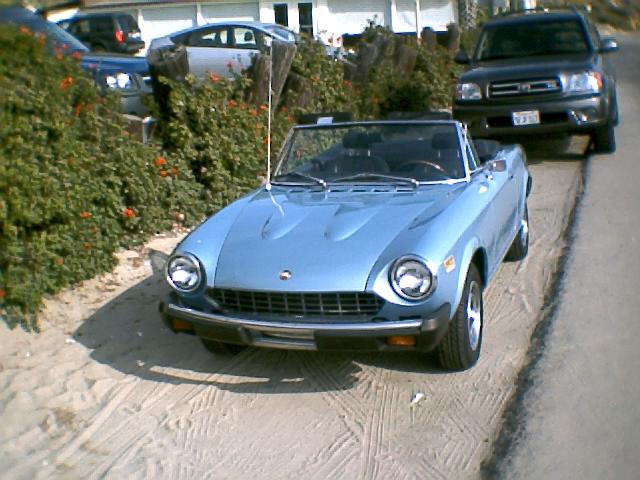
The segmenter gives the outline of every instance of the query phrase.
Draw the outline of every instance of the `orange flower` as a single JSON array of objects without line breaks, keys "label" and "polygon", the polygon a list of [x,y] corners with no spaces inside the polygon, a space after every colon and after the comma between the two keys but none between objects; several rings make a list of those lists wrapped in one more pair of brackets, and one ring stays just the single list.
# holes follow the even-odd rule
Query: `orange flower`
[{"label": "orange flower", "polygon": [[56,261],[57,264],[59,265],[63,265],[65,263],[64,258],[58,258]]},{"label": "orange flower", "polygon": [[246,108],[246,104],[243,102],[240,103],[240,108],[244,110]]},{"label": "orange flower", "polygon": [[92,246],[92,244],[88,242],[85,242],[84,245],[85,250],[91,250]]},{"label": "orange flower", "polygon": [[85,211],[80,214],[80,217],[83,219],[88,219],[91,215],[90,213]]},{"label": "orange flower", "polygon": [[237,102],[235,100],[231,99],[228,103],[229,108],[233,108],[237,107]]},{"label": "orange flower", "polygon": [[62,53],[58,53],[55,55],[55,59],[59,61],[62,61],[64,59],[64,55]]},{"label": "orange flower", "polygon": [[82,56],[80,51],[74,51],[71,56],[74,60],[78,61],[80,60]]},{"label": "orange flower", "polygon": [[342,81],[343,86],[347,88],[351,88],[352,87],[352,83],[351,82],[347,80],[343,80],[343,83]]},{"label": "orange flower", "polygon": [[135,213],[133,209],[127,207],[123,210],[123,214],[126,218],[130,219],[134,217],[135,217]]},{"label": "orange flower", "polygon": [[264,138],[262,143],[265,145],[267,145],[269,143],[269,139],[270,138],[266,137]]},{"label": "orange flower", "polygon": [[6,295],[6,291],[2,289],[0,289],[0,299],[3,299]]},{"label": "orange flower", "polygon": [[284,106],[283,105],[280,109],[280,112],[284,114],[286,114],[288,112],[288,108]]},{"label": "orange flower", "polygon": [[81,113],[83,108],[82,104],[77,104],[74,108],[74,112],[75,116],[79,116]]},{"label": "orange flower", "polygon": [[296,121],[296,119],[293,115],[289,115],[287,118],[289,121],[294,122]]},{"label": "orange flower", "polygon": [[375,96],[373,96],[372,101],[372,103],[377,105],[378,103],[379,105],[380,101],[379,97]]},{"label": "orange flower", "polygon": [[173,175],[177,175],[178,171],[179,170],[175,167],[172,167],[171,171]]},{"label": "orange flower", "polygon": [[61,90],[65,90],[69,88],[73,83],[73,79],[71,76],[67,76],[62,80],[60,84],[60,88]]},{"label": "orange flower", "polygon": [[256,109],[253,109],[249,111],[250,115],[254,117],[256,117],[258,114]]},{"label": "orange flower", "polygon": [[264,104],[262,104],[259,106],[259,110],[262,112],[266,111],[268,110],[268,106]]},{"label": "orange flower", "polygon": [[156,167],[159,167],[166,164],[166,160],[164,157],[160,156],[154,160]]},{"label": "orange flower", "polygon": [[213,73],[210,73],[209,76],[210,80],[215,83],[216,81],[217,83],[220,79],[220,77]]},{"label": "orange flower", "polygon": [[160,171],[160,176],[162,177],[166,177],[168,174],[167,170],[163,170],[165,169],[161,170]]},{"label": "orange flower", "polygon": [[27,27],[25,26],[21,26],[20,28],[20,32],[26,35],[32,35],[32,31]]}]

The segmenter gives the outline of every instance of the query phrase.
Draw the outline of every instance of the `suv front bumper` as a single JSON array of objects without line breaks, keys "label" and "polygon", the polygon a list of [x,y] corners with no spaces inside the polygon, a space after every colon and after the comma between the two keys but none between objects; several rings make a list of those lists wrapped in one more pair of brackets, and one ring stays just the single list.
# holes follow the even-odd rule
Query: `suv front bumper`
[{"label": "suv front bumper", "polygon": [[[589,134],[594,128],[607,124],[610,120],[610,112],[609,103],[605,95],[599,94],[586,97],[572,98],[563,98],[541,102],[515,103],[510,104],[504,103],[496,104],[484,102],[480,103],[454,103],[453,108],[453,117],[467,124],[474,137],[486,137],[493,138],[547,134]],[[537,110],[540,114],[540,123],[532,125],[514,126],[512,117],[514,112],[532,111]]]}]

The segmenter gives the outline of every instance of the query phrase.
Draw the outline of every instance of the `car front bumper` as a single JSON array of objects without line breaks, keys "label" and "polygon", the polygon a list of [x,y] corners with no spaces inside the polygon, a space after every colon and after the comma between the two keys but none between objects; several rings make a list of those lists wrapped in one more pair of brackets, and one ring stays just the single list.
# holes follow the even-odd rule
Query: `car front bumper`
[{"label": "car front bumper", "polygon": [[[234,344],[284,349],[319,351],[404,351],[408,350],[429,351],[435,348],[448,328],[450,313],[450,305],[446,304],[426,317],[415,317],[391,321],[333,322],[309,322],[263,319],[233,317],[213,312],[205,312],[182,305],[171,296],[169,301],[161,303],[160,309],[164,323],[173,331],[193,334],[203,338]],[[414,337],[414,345],[394,345],[389,338],[400,337]]]},{"label": "car front bumper", "polygon": [[[538,135],[543,134],[588,134],[595,128],[609,122],[609,103],[605,95],[598,94],[584,97],[568,98],[540,101],[531,101],[527,103],[494,104],[488,103],[456,103],[453,107],[453,117],[467,124],[472,134],[476,137],[497,138]],[[540,123],[532,125],[514,126],[512,118],[512,113],[537,110],[540,114]]]}]

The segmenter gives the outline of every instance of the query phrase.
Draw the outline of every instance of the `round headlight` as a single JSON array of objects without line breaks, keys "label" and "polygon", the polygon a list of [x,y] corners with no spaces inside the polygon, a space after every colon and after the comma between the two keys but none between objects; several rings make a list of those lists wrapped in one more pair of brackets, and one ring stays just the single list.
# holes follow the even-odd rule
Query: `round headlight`
[{"label": "round headlight", "polygon": [[201,276],[200,265],[197,259],[191,255],[181,254],[170,258],[167,264],[167,281],[174,289],[180,292],[191,292],[197,289],[201,281]]},{"label": "round headlight", "polygon": [[418,257],[410,256],[399,258],[393,265],[390,272],[390,282],[393,288],[398,295],[408,300],[421,300],[425,298],[432,292],[435,287],[435,277],[424,260]]}]

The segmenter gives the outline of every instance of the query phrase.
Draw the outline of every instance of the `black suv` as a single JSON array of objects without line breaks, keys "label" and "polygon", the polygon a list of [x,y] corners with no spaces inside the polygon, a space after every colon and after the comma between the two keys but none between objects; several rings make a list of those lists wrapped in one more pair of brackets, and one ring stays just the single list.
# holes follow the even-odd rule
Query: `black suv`
[{"label": "black suv", "polygon": [[617,42],[612,38],[600,38],[598,31],[586,15],[576,10],[530,11],[512,14],[493,19],[483,25],[473,56],[469,58],[463,51],[456,56],[458,63],[469,64],[470,68],[461,77],[457,86],[453,106],[453,117],[466,123],[474,136],[491,138],[518,137],[547,134],[590,134],[595,152],[608,153],[615,151],[614,127],[618,122],[615,79],[608,61],[602,54],[618,50]]},{"label": "black suv", "polygon": [[103,51],[132,54],[144,49],[145,43],[141,38],[141,32],[135,19],[128,13],[110,13],[85,14],[57,23],[62,27],[89,47],[92,51]]}]

